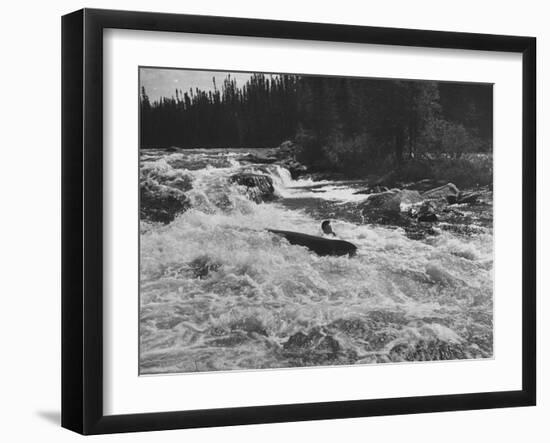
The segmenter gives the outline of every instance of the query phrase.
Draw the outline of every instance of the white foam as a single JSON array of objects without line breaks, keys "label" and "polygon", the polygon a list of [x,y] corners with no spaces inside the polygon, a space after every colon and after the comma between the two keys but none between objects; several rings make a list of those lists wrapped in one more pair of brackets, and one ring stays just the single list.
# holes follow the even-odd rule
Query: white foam
[{"label": "white foam", "polygon": [[[149,178],[159,180],[184,174],[192,177],[193,189],[185,193],[193,202],[192,208],[167,225],[142,224],[141,245],[141,281],[142,369],[146,372],[172,372],[196,370],[227,369],[257,365],[276,367],[286,363],[277,359],[271,350],[297,332],[325,326],[339,319],[367,319],[370,312],[383,310],[403,314],[410,324],[394,333],[403,340],[436,338],[444,342],[463,343],[459,331],[447,326],[443,322],[468,325],[471,305],[490,315],[492,311],[492,265],[485,261],[491,255],[492,237],[487,234],[471,237],[460,237],[444,232],[429,244],[409,239],[401,229],[360,225],[335,219],[333,227],[340,237],[358,245],[358,257],[320,257],[269,232],[265,228],[284,229],[321,236],[319,221],[300,210],[291,210],[276,202],[256,204],[248,199],[243,189],[230,181],[229,177],[243,167],[233,155],[227,167],[207,167],[195,170],[174,169],[169,162],[180,158],[170,153],[164,158],[142,162],[142,173]],[[304,196],[342,201],[367,197],[363,195],[351,197],[352,188],[344,184],[321,182],[319,194],[303,187],[319,185],[308,180],[292,180],[288,171],[278,166],[246,166],[259,171],[269,171],[277,193],[285,198]],[[369,350],[369,344],[347,337],[345,343],[362,354]],[[203,277],[197,277],[196,262],[208,268]],[[234,328],[245,329],[245,336],[235,335]],[[218,340],[227,339],[226,345],[212,345]]]}]

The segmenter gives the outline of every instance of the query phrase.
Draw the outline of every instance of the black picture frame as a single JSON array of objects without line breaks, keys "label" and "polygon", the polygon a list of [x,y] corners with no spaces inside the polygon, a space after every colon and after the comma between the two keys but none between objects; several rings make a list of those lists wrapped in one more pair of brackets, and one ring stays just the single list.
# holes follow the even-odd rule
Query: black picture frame
[{"label": "black picture frame", "polygon": [[[525,406],[536,405],[536,89],[536,38],[372,27],[173,14],[84,9],[64,16],[62,20],[62,426],[83,434],[95,434],[294,421]],[[103,30],[108,28],[291,39],[510,52],[522,54],[523,77],[522,118],[523,197],[522,268],[522,389],[514,391],[466,393],[462,394],[279,405],[118,415],[103,415],[103,402],[103,270],[103,146]]]}]

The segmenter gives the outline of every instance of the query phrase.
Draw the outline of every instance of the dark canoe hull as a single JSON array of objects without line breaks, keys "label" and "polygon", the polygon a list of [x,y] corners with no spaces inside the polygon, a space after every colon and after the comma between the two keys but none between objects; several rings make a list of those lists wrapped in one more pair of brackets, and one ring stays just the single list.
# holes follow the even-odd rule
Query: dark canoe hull
[{"label": "dark canoe hull", "polygon": [[304,246],[319,255],[324,256],[330,255],[337,256],[349,255],[350,257],[356,254],[357,247],[351,243],[343,240],[329,239],[321,237],[290,231],[276,230],[268,229],[268,231],[284,237],[290,244]]}]

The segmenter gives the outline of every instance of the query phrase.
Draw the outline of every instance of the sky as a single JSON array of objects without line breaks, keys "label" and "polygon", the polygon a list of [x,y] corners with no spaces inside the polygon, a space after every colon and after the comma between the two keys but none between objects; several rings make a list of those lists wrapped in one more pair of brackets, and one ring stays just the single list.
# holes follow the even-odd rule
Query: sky
[{"label": "sky", "polygon": [[181,89],[184,93],[188,92],[190,88],[197,88],[207,92],[213,89],[213,85],[212,78],[215,77],[217,86],[220,90],[224,79],[229,75],[237,80],[237,86],[240,87],[251,77],[252,73],[241,73],[218,71],[204,71],[180,69],[152,68],[140,68],[140,91],[142,86],[145,87],[146,92],[151,102],[157,100],[161,97],[170,97],[175,96],[175,89]]}]

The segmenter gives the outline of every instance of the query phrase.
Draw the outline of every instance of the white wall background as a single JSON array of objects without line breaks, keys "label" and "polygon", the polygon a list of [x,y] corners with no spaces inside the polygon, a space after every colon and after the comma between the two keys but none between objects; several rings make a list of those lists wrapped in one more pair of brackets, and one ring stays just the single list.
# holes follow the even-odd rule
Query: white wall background
[{"label": "white wall background", "polygon": [[549,155],[542,155],[545,120],[550,119],[550,97],[542,82],[543,77],[550,74],[550,31],[545,3],[534,0],[512,1],[476,1],[446,2],[427,0],[382,2],[281,0],[266,2],[255,0],[218,0],[183,2],[133,0],[87,1],[53,0],[49,2],[5,2],[2,12],[0,67],[0,271],[0,296],[2,301],[0,313],[0,438],[4,441],[76,441],[84,438],[59,427],[60,401],[60,16],[85,6],[89,7],[235,16],[382,26],[536,36],[538,41],[539,255],[539,386],[538,407],[299,423],[119,435],[96,437],[94,441],[166,442],[173,441],[230,442],[331,441],[340,440],[431,442],[497,441],[502,442],[545,442],[550,438],[550,387],[546,375],[550,369],[548,345],[550,328],[544,321],[549,304],[543,297],[550,287],[550,252],[549,235],[539,228],[550,223],[549,205],[543,206],[543,195],[550,196],[549,181],[543,178],[543,169],[550,173]]}]

